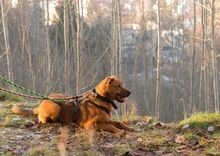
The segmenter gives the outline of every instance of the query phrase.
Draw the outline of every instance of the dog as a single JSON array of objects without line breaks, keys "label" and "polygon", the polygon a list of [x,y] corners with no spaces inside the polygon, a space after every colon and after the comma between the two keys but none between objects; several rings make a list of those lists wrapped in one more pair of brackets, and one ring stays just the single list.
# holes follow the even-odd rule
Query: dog
[{"label": "dog", "polygon": [[[128,126],[121,122],[111,120],[111,112],[113,109],[117,109],[117,107],[113,101],[115,100],[121,103],[125,102],[125,100],[131,93],[129,90],[124,88],[122,81],[118,77],[114,76],[108,76],[97,85],[93,91],[89,91],[85,96],[78,106],[77,111],[71,102],[67,103],[61,103],[49,100],[44,100],[40,103],[38,107],[32,110],[28,110],[15,106],[11,109],[14,113],[27,115],[34,114],[38,114],[38,121],[41,123],[46,123],[50,121],[57,121],[63,123],[74,123],[81,127],[88,129],[94,128],[97,130],[101,130],[111,132],[115,134],[122,135],[128,131],[132,132],[136,130]],[[48,98],[67,98],[69,97],[62,94],[51,94]]]}]

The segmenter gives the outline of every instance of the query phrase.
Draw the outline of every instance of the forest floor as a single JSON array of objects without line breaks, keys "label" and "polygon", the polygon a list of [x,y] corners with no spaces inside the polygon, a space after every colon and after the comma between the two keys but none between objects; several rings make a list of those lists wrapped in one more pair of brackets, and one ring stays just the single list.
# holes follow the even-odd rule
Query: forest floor
[{"label": "forest floor", "polygon": [[[67,155],[71,156],[75,155],[102,156],[100,155],[107,156],[119,155],[128,156],[148,156],[161,155],[165,156],[186,155],[220,155],[220,133],[219,128],[220,119],[219,115],[211,115],[211,117],[203,116],[203,118],[201,113],[195,118],[190,118],[179,123],[175,123],[165,124],[154,120],[150,117],[147,116],[143,117],[137,117],[125,122],[131,126],[138,130],[138,132],[130,133],[123,137],[118,137],[106,132],[97,132],[91,131],[87,132],[83,130],[75,130],[72,125],[62,126],[57,123],[53,123],[42,126],[36,123],[38,117],[25,117],[16,115],[11,112],[11,106],[16,102],[4,101],[0,102],[0,155],[11,156],[11,155],[50,156],[62,155],[63,156]],[[23,103],[18,103],[27,107],[31,104]]]}]

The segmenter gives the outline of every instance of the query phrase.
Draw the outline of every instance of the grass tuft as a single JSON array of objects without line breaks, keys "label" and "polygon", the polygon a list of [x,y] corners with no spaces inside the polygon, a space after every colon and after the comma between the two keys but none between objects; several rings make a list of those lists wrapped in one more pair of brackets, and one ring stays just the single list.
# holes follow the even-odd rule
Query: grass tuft
[{"label": "grass tuft", "polygon": [[59,155],[57,151],[53,149],[48,145],[44,146],[46,145],[41,145],[43,146],[37,146],[33,147],[28,151],[28,155],[31,156],[40,156],[38,155],[47,156],[55,156]]},{"label": "grass tuft", "polygon": [[190,141],[191,140],[199,140],[200,137],[198,135],[194,134],[192,133],[194,132],[186,132],[188,133],[184,133],[184,137],[185,139]]},{"label": "grass tuft", "polygon": [[132,150],[129,146],[128,144],[123,144],[119,145],[115,145],[115,147],[113,149],[114,154],[118,155],[122,155],[127,152],[130,152]]},{"label": "grass tuft", "polygon": [[194,114],[190,117],[184,120],[179,123],[179,126],[182,126],[186,124],[189,124],[190,128],[198,128],[202,130],[208,130],[206,129],[210,126],[213,126],[217,124],[218,126],[220,123],[220,114],[214,113],[203,113],[199,112]]},{"label": "grass tuft", "polygon": [[17,96],[16,96],[12,94],[7,93],[0,91],[0,101],[8,101],[21,102],[25,100],[21,97]]},{"label": "grass tuft", "polygon": [[218,156],[220,155],[220,151],[217,149],[215,148],[217,147],[212,147],[208,148],[205,152],[207,155]]}]

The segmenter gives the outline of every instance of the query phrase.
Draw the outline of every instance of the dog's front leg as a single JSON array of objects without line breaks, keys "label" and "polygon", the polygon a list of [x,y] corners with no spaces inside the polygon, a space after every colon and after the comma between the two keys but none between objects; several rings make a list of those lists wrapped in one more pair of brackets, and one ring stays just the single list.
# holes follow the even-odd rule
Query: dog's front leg
[{"label": "dog's front leg", "polygon": [[135,129],[130,127],[123,123],[116,121],[108,121],[108,123],[109,123],[120,129],[126,130],[132,132],[136,131],[135,130]]},{"label": "dog's front leg", "polygon": [[111,132],[118,136],[125,136],[126,134],[127,133],[123,130],[119,129],[113,125],[108,123],[97,123],[96,125],[96,129],[99,130],[108,131],[106,132]]}]

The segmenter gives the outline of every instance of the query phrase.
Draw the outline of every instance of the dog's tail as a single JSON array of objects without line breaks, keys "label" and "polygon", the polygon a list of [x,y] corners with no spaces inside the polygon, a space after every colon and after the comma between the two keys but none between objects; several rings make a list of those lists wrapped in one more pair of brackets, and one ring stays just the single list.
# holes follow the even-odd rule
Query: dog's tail
[{"label": "dog's tail", "polygon": [[26,116],[37,114],[38,114],[38,108],[37,107],[32,110],[19,107],[20,106],[13,106],[11,110],[12,110],[13,113]]}]

